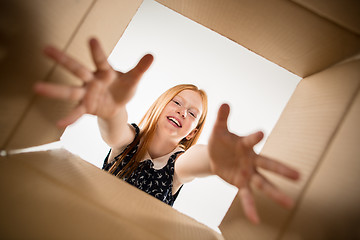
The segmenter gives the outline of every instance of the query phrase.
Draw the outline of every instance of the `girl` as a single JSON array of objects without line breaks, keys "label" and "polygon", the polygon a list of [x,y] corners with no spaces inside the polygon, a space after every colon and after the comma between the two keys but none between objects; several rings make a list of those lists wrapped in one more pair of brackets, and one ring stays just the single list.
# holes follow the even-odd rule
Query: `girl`
[{"label": "girl", "polygon": [[298,179],[299,173],[281,163],[255,153],[252,148],[263,138],[263,132],[258,132],[245,137],[238,136],[228,131],[227,126],[227,119],[230,111],[229,106],[225,104],[221,106],[209,140],[208,145],[195,145],[203,128],[207,110],[207,98],[205,93],[192,85],[181,85],[173,87],[160,96],[150,108],[140,123],[140,130],[136,124],[129,125],[127,116],[126,105],[133,96],[137,85],[142,76],[150,66],[153,60],[152,55],[145,55],[133,69],[126,73],[117,72],[111,68],[99,43],[96,39],[90,39],[90,48],[96,71],[92,72],[70,57],[53,47],[45,48],[45,54],[83,81],[83,86],[79,87],[66,86],[47,83],[39,83],[35,85],[35,92],[49,97],[68,100],[79,101],[78,106],[70,112],[68,116],[58,122],[58,127],[65,127],[73,123],[85,113],[96,115],[102,137],[111,148],[102,168],[119,177],[168,204],[172,205],[181,186],[197,177],[202,177],[216,174],[224,180],[238,188],[244,211],[249,220],[257,224],[259,220],[250,187],[253,184],[278,203],[285,207],[292,207],[292,200],[271,184],[263,175],[258,172],[259,167],[294,180]]}]

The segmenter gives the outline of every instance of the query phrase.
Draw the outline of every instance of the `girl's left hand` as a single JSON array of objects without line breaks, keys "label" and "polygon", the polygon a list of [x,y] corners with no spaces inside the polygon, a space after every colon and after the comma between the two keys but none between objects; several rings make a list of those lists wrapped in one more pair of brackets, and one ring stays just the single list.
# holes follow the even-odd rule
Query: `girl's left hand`
[{"label": "girl's left hand", "polygon": [[210,165],[212,172],[220,177],[227,182],[237,187],[239,190],[238,194],[241,199],[243,208],[246,215],[249,220],[254,223],[259,223],[259,219],[250,185],[252,183],[269,197],[283,206],[288,208],[292,207],[293,203],[292,199],[287,196],[278,189],[256,169],[260,167],[290,179],[297,180],[300,174],[295,170],[279,162],[263,156],[256,154],[253,149],[254,145],[261,141],[263,137],[263,133],[259,132],[243,137],[238,136],[228,131],[227,124],[227,120],[230,110],[229,105],[223,104],[219,110],[216,122],[209,140],[208,149],[211,159]]}]

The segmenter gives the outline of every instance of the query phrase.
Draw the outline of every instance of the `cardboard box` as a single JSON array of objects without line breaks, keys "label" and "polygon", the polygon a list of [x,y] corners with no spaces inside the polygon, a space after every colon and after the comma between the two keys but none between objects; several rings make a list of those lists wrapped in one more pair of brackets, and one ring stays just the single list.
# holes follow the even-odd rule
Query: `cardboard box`
[{"label": "cardboard box", "polygon": [[[201,224],[143,193],[64,151],[53,151],[10,155],[10,150],[34,146],[58,140],[62,132],[55,127],[56,120],[67,113],[73,104],[50,100],[33,95],[31,87],[37,81],[69,82],[76,85],[80,82],[42,57],[41,50],[46,42],[54,43],[90,66],[90,58],[85,43],[90,36],[100,36],[107,53],[111,51],[141,4],[142,0],[107,0],[25,1],[17,0],[1,4],[1,24],[0,69],[1,82],[0,93],[0,143],[2,155],[0,163],[1,211],[0,236],[6,238],[70,238],[181,239],[282,239],[355,239],[360,237],[359,227],[360,217],[358,182],[360,152],[358,146],[360,142],[359,113],[360,60],[347,60],[360,52],[360,4],[354,1],[329,1],[229,0],[157,0],[162,4],[223,35],[275,63],[304,78],[298,86],[261,153],[298,167],[302,173],[302,180],[296,185],[266,173],[277,185],[296,199],[296,207],[290,211],[282,209],[255,192],[262,222],[261,226],[253,226],[245,219],[236,197],[220,227],[222,236]],[[115,21],[118,26],[113,30],[110,23]]]}]

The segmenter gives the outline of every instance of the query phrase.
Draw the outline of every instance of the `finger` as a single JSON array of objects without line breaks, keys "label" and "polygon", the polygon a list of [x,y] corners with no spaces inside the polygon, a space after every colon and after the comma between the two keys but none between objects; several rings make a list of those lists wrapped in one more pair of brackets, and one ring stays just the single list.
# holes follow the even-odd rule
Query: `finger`
[{"label": "finger", "polygon": [[239,189],[241,189],[247,186],[249,181],[250,181],[250,173],[246,167],[243,167],[242,170],[235,175],[234,176],[230,183],[235,186]]},{"label": "finger", "polygon": [[269,181],[263,176],[259,174],[255,174],[252,178],[252,183],[267,196],[272,199],[276,202],[283,206],[287,208],[291,208],[293,205],[293,200],[278,189]]},{"label": "finger", "polygon": [[130,75],[134,75],[138,78],[142,76],[148,69],[151,65],[153,61],[154,57],[150,54],[146,54],[148,55],[143,56],[136,66],[131,70],[129,72]]},{"label": "finger", "polygon": [[255,201],[251,192],[249,188],[247,187],[240,189],[238,194],[241,200],[242,205],[244,212],[247,217],[252,223],[256,224],[260,223],[260,219],[259,218],[256,210]]},{"label": "finger", "polygon": [[268,170],[277,174],[293,180],[298,180],[300,176],[300,173],[296,170],[292,168],[287,166],[284,164],[277,161],[261,155],[258,155],[255,161],[256,166]]},{"label": "finger", "polygon": [[242,140],[245,146],[251,148],[261,141],[262,140],[264,136],[263,132],[259,131],[257,132],[256,132],[247,136],[243,137],[243,139]]},{"label": "finger", "polygon": [[91,38],[89,42],[90,47],[93,60],[97,69],[101,71],[105,71],[111,69],[111,67],[107,60],[107,57],[104,51],[101,46],[100,42],[95,38]]},{"label": "finger", "polygon": [[77,120],[84,114],[86,113],[86,110],[84,106],[83,105],[79,105],[79,106],[72,110],[68,116],[58,121],[57,126],[60,128],[64,128],[72,124]]},{"label": "finger", "polygon": [[44,53],[49,57],[56,61],[58,63],[74,75],[79,78],[85,82],[88,82],[92,80],[93,76],[92,72],[90,71],[76,60],[70,57],[56,48],[51,46],[44,48]]},{"label": "finger", "polygon": [[223,129],[227,130],[227,122],[230,111],[230,106],[227,104],[222,104],[219,109],[218,112],[217,118],[215,123],[214,126],[215,129],[219,129],[223,130]]},{"label": "finger", "polygon": [[85,93],[85,89],[83,88],[66,86],[62,85],[47,83],[36,83],[34,87],[35,92],[44,96],[57,99],[69,100],[78,101],[82,99],[84,97]]}]

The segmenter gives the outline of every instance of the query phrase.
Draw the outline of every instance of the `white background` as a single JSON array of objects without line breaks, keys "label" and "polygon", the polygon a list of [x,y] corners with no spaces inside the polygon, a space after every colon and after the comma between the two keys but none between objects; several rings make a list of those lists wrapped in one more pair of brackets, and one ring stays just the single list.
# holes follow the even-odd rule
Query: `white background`
[{"label": "white background", "polygon": [[[231,110],[228,126],[230,130],[240,135],[248,134],[257,130],[262,130],[265,134],[265,139],[257,145],[255,150],[259,152],[279,117],[300,79],[289,72],[210,30],[180,15],[152,0],[145,0],[134,17],[110,56],[109,61],[115,69],[125,72],[132,68],[143,55],[150,53],[154,55],[155,59],[153,64],[140,82],[136,95],[128,105],[129,121],[137,123],[150,105],[163,92],[176,84],[185,83],[191,83],[196,85],[207,92],[209,99],[209,109],[207,121],[199,143],[206,144],[220,104],[226,102],[230,104]],[[175,204],[174,208],[192,217],[216,230],[236,194],[236,190],[215,176],[202,179],[198,179],[184,186]],[[63,145],[69,150],[95,165],[101,168],[103,160],[109,149],[101,139],[95,117],[86,115],[73,125],[67,128],[61,139]],[[116,28],[116,22],[111,25],[109,29]]]}]

